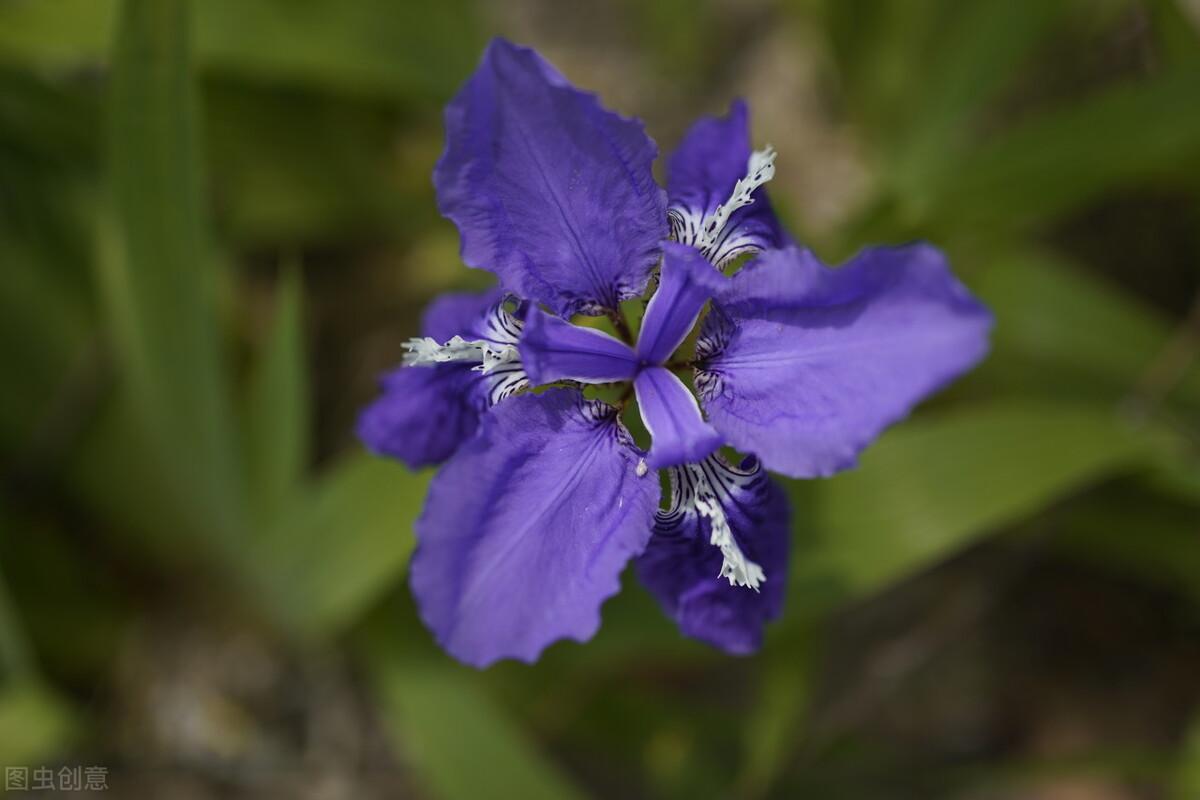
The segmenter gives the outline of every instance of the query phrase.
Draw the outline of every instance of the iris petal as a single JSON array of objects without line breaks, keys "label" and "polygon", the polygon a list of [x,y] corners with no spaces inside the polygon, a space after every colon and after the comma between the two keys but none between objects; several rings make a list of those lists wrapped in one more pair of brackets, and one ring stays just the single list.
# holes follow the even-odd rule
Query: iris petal
[{"label": "iris petal", "polygon": [[661,364],[679,347],[689,334],[702,308],[715,292],[728,283],[728,279],[714,268],[695,247],[669,242],[664,244],[664,259],[658,288],[647,306],[637,344],[638,355],[648,364]]},{"label": "iris petal", "polygon": [[652,445],[646,459],[649,467],[658,468],[700,460],[721,446],[722,440],[720,434],[704,421],[695,399],[682,381],[666,368],[654,366],[642,369],[635,380],[634,385],[642,418],[652,437]]},{"label": "iris petal", "polygon": [[633,350],[622,342],[598,330],[577,326],[534,309],[529,315],[519,348],[523,362],[532,382],[537,386],[560,380],[573,380],[588,383],[604,383],[631,379],[637,370],[638,363]]},{"label": "iris petal", "polygon": [[465,444],[436,476],[417,528],[418,546],[411,568],[412,588],[424,620],[444,648],[461,661],[481,667],[506,657],[534,661],[546,645],[563,638],[585,641],[599,629],[601,604],[619,590],[619,576],[628,561],[645,549],[660,497],[656,476],[637,473],[638,454],[610,406],[586,400],[575,390],[553,389],[539,395],[523,395],[496,407],[486,418],[478,436]]},{"label": "iris petal", "polygon": [[467,265],[496,272],[505,287],[526,299],[538,301],[565,318],[575,313],[597,314],[616,308],[621,300],[640,295],[659,256],[659,243],[668,236],[665,198],[650,172],[658,149],[639,122],[603,109],[594,95],[576,90],[534,51],[497,39],[490,44],[479,67],[446,109],[447,147],[433,175],[441,212],[457,224],[462,238],[462,256]]},{"label": "iris petal", "polygon": [[975,365],[987,352],[991,315],[952,274],[941,252],[925,244],[894,248],[871,248],[836,270],[824,267],[810,252],[794,248],[766,253],[737,273],[704,322],[697,348],[697,388],[710,420],[735,448],[757,454],[767,468],[795,477],[825,476],[854,465],[858,453],[888,425],[906,416],[914,405]]},{"label": "iris petal", "polygon": [[[657,513],[654,536],[636,563],[638,576],[685,635],[707,642],[735,655],[752,652],[760,646],[764,624],[779,615],[784,599],[788,566],[789,510],[786,497],[752,458],[736,469],[715,454],[700,463],[670,469],[672,496],[671,509]],[[766,577],[757,590],[744,586],[735,586],[723,578],[726,560],[720,548],[713,545],[714,514],[704,513],[697,500],[700,493],[717,503],[717,509],[743,557],[761,567]]]},{"label": "iris petal", "polygon": [[[725,118],[703,117],[693,125],[670,160],[668,168],[668,191],[673,239],[688,244],[699,245],[704,234],[705,224],[722,204],[728,203],[739,181],[747,177],[752,159],[745,102],[739,100],[733,103]],[[774,212],[765,190],[759,187],[752,195],[753,202],[734,211],[705,253],[715,265],[722,266],[746,253],[783,246],[789,241]]]},{"label": "iris petal", "polygon": [[[476,431],[480,417],[488,408],[528,384],[520,363],[500,364],[485,374],[472,363],[457,362],[424,366],[404,366],[385,375],[381,381],[382,395],[361,412],[357,426],[357,435],[371,451],[400,459],[414,469],[444,461]],[[518,319],[503,309],[504,294],[500,289],[481,294],[460,293],[444,295],[431,303],[422,320],[422,334],[439,343],[457,337],[491,342],[499,346],[512,345],[520,331]]]}]

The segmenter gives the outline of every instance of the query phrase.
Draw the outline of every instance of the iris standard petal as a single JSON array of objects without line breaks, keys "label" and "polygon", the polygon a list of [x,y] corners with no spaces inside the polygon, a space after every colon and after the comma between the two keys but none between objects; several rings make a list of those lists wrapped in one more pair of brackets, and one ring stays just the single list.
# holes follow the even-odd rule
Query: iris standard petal
[{"label": "iris standard petal", "polygon": [[464,662],[481,667],[506,657],[534,661],[546,645],[563,638],[585,641],[599,629],[601,604],[619,590],[619,576],[628,561],[645,549],[660,497],[656,475],[637,472],[639,455],[610,405],[586,400],[575,390],[553,389],[539,395],[523,395],[497,406],[485,419],[479,435],[465,444],[434,478],[424,512],[416,525],[418,545],[411,567],[411,584],[423,619],[446,650]]},{"label": "iris standard petal", "polygon": [[655,469],[688,462],[699,461],[721,446],[722,438],[714,428],[705,422],[695,399],[684,383],[674,374],[665,368],[655,366],[642,369],[637,375],[634,384],[641,417],[652,437],[652,445],[646,459],[649,466]]},{"label": "iris standard petal", "polygon": [[506,288],[527,299],[539,301],[564,318],[574,313],[598,314],[642,293],[659,256],[659,242],[668,235],[665,198],[650,172],[658,149],[639,122],[603,109],[595,95],[575,89],[534,51],[496,38],[489,46],[479,67],[446,109],[447,147],[433,174],[441,212],[456,223],[462,238],[462,257],[469,266],[494,271]]},{"label": "iris standard petal", "polygon": [[541,385],[559,380],[573,380],[588,383],[605,383],[632,379],[638,368],[637,356],[629,346],[601,331],[572,324],[535,309],[529,313],[519,348],[521,359],[533,385]]},{"label": "iris standard petal", "polygon": [[[705,220],[710,219],[720,205],[728,203],[739,180],[749,177],[752,152],[749,136],[746,104],[738,99],[725,117],[704,117],[694,123],[670,159],[668,167],[668,194],[673,237],[679,242],[700,246]],[[764,189],[756,188],[752,194],[753,202],[734,211],[711,245],[703,249],[714,264],[723,265],[745,253],[782,246],[788,241]]]},{"label": "iris standard petal", "polygon": [[738,273],[705,320],[697,347],[697,389],[711,422],[736,449],[756,453],[767,468],[795,477],[825,476],[854,465],[858,453],[890,424],[907,415],[916,403],[971,368],[986,355],[992,316],[952,274],[943,255],[930,245],[867,249],[838,270],[824,267],[811,253],[794,247],[766,253]]},{"label": "iris standard petal", "polygon": [[[786,495],[750,457],[736,469],[715,454],[702,462],[670,469],[672,498],[670,510],[657,512],[654,536],[636,563],[638,576],[686,636],[699,639],[734,654],[746,654],[759,648],[764,624],[779,615],[784,599],[788,569],[789,511]],[[756,590],[749,585],[735,585],[729,579],[729,549],[713,542],[731,538],[742,560],[763,571]]]},{"label": "iris standard petal", "polygon": [[695,247],[669,242],[664,244],[664,259],[660,274],[659,286],[646,308],[638,338],[637,351],[641,359],[647,364],[660,364],[666,361],[688,336],[703,306],[728,281]]},{"label": "iris standard petal", "polygon": [[[469,363],[447,363],[428,366],[403,366],[385,375],[381,381],[382,395],[362,411],[357,423],[357,436],[375,453],[396,458],[415,469],[444,461],[477,429],[479,417],[487,408],[525,385],[525,376],[519,364],[501,364],[486,375]],[[509,345],[519,333],[519,321],[503,310],[504,293],[499,289],[480,294],[458,293],[444,295],[431,302],[422,319],[422,335],[443,343],[457,336]]]}]

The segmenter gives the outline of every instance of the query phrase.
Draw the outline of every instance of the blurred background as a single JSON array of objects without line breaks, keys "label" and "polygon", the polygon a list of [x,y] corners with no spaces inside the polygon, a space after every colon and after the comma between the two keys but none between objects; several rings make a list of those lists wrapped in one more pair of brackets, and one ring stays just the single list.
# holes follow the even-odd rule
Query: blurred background
[{"label": "blurred background", "polygon": [[[627,0],[579,4],[557,0],[0,0],[0,475],[0,766],[103,766],[112,798],[917,798],[1200,799],[1200,5],[1193,0]],[[605,607],[603,630],[590,645],[556,644],[535,667],[506,663],[479,674],[443,656],[417,620],[404,575],[428,475],[368,457],[351,435],[355,417],[436,292],[488,286],[489,275],[460,265],[456,230],[436,213],[430,173],[442,146],[441,110],[496,33],[532,45],[613,109],[643,117],[665,153],[698,114],[722,112],[736,95],[751,102],[755,141],[780,150],[772,193],[791,232],[833,263],[869,242],[936,241],[998,318],[990,360],[881,438],[856,470],[825,481],[787,483],[796,510],[788,608],[757,656],[735,660],[683,639],[634,581]]]}]

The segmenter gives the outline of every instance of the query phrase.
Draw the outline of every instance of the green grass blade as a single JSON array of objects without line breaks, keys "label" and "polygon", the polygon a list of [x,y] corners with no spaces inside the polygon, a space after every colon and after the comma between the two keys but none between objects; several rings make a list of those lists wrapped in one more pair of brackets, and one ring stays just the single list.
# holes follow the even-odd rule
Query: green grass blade
[{"label": "green grass blade", "polygon": [[909,422],[886,435],[863,455],[860,467],[826,482],[794,484],[798,538],[793,573],[792,608],[806,611],[853,601],[938,562],[979,536],[1024,519],[1057,500],[1106,477],[1143,464],[1153,457],[1156,441],[1131,429],[1114,411],[1082,405],[1015,401],[967,411],[939,419]]},{"label": "green grass blade", "polygon": [[282,514],[265,539],[256,541],[246,558],[252,565],[264,602],[291,631],[305,638],[333,634],[355,619],[403,574],[414,544],[413,525],[422,506],[430,474],[410,472],[392,463],[363,454],[350,455],[324,475],[319,483]]},{"label": "green grass blade", "polygon": [[[1171,336],[1171,325],[1157,311],[1101,279],[1052,254],[1028,251],[996,257],[975,281],[975,289],[998,317],[994,333],[994,351],[971,381],[1027,396],[1075,397],[1117,403],[1128,396]],[[1200,404],[1200,368],[1193,366],[1182,378],[1172,395],[1190,404]]]},{"label": "green grass blade", "polygon": [[0,764],[11,766],[37,765],[43,762],[50,762],[63,754],[77,732],[77,721],[74,714],[59,696],[47,687],[37,682],[28,681],[10,683],[0,689]]},{"label": "green grass blade", "polygon": [[[268,82],[282,82],[340,92],[439,99],[448,96],[476,62],[482,42],[474,21],[474,3],[469,0],[444,0],[438,3],[399,3],[385,0],[204,0],[195,4],[196,56],[206,70]],[[117,0],[54,0],[50,2],[19,2],[0,2],[0,59],[61,69],[104,62],[109,32],[119,26]],[[433,62],[446,68],[428,69]]]},{"label": "green grass blade", "polygon": [[123,7],[116,34],[108,108],[108,164],[115,197],[116,233],[110,257],[101,259],[102,294],[121,364],[135,405],[178,506],[181,520],[195,525],[202,533],[236,542],[242,511],[232,417],[222,355],[216,303],[216,279],[207,252],[196,130],[196,103],[188,30],[188,4],[182,0],[130,0]]},{"label": "green grass blade", "polygon": [[389,650],[372,655],[369,666],[373,684],[394,743],[417,772],[434,797],[444,800],[481,800],[515,798],[526,800],[566,800],[583,797],[541,753],[521,728],[500,709],[482,687],[481,675],[439,657],[431,658]]},{"label": "green grass blade", "polygon": [[1101,195],[1105,191],[1137,181],[1153,180],[1165,184],[1196,181],[1196,166],[1200,161],[1200,103],[1195,102],[1200,70],[1182,69],[1145,80],[1106,88],[1072,106],[1049,112],[1018,125],[961,160],[948,159],[940,176],[930,185],[931,205],[926,216],[944,230],[985,229],[991,235],[1006,230],[1047,222]]},{"label": "green grass blade", "polygon": [[302,283],[298,265],[293,264],[283,270],[277,293],[273,318],[250,377],[244,428],[245,432],[249,491],[256,518],[261,524],[276,517],[291,494],[298,489],[308,459],[309,411],[302,308]]},{"label": "green grass blade", "polygon": [[1193,800],[1200,795],[1200,716],[1191,722],[1178,756],[1178,761],[1172,777],[1169,793],[1170,800]]},{"label": "green grass blade", "polygon": [[[1066,2],[1015,3],[1010,0],[977,0],[971,3],[956,4],[950,22],[939,30],[932,62],[923,72],[917,89],[905,98],[905,103],[914,109],[905,133],[901,134],[896,163],[891,167],[901,195],[907,197],[923,188],[930,173],[936,173],[951,154],[962,147],[981,113],[995,96],[1019,75],[1018,68],[1070,7]],[[886,138],[895,137],[895,132],[887,132]]]},{"label": "green grass blade", "polygon": [[0,572],[0,667],[5,677],[11,680],[31,677],[34,670],[31,649],[16,613],[3,574]]}]

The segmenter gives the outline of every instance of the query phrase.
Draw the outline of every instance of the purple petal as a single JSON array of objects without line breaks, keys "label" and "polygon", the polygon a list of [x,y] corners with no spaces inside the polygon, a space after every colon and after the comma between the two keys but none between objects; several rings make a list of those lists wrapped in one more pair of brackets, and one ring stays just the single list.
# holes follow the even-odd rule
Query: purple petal
[{"label": "purple petal", "polygon": [[425,509],[415,528],[419,544],[411,566],[412,588],[424,620],[444,648],[459,660],[481,667],[505,657],[532,662],[549,643],[564,638],[585,641],[599,629],[601,604],[619,590],[619,576],[629,559],[643,551],[648,539],[661,492],[655,475],[637,475],[638,453],[609,405],[584,400],[577,391],[556,389],[537,395],[523,395],[497,406],[486,418],[478,436],[466,443],[434,478]]},{"label": "purple petal", "polygon": [[559,380],[574,380],[587,383],[604,383],[632,379],[638,367],[637,357],[629,346],[601,331],[572,324],[534,309],[528,316],[519,348],[526,371],[533,385],[541,385]]},{"label": "purple petal", "polygon": [[941,252],[926,244],[893,248],[870,248],[839,269],[825,268],[810,252],[794,248],[767,253],[732,277],[732,284],[706,319],[697,346],[697,388],[712,424],[738,449],[757,454],[767,468],[795,477],[825,476],[854,465],[858,453],[888,425],[906,416],[915,404],[975,365],[987,353],[991,314],[954,278]]},{"label": "purple petal", "polygon": [[[701,463],[671,470],[673,496],[671,510],[657,513],[654,536],[636,563],[638,575],[685,635],[707,642],[732,654],[747,654],[759,648],[764,624],[779,615],[784,599],[788,567],[789,509],[785,494],[750,457],[736,470],[715,455]],[[719,576],[724,560],[719,548],[710,543],[713,522],[695,508],[696,470],[701,472],[709,486],[716,488],[723,514],[742,553],[762,568],[766,578],[757,591],[747,586],[735,586]]]},{"label": "purple petal", "polygon": [[704,305],[716,291],[728,283],[728,279],[711,265],[700,252],[690,246],[669,242],[664,244],[664,259],[658,288],[647,306],[637,344],[638,355],[648,364],[660,364],[665,362],[687,337]]},{"label": "purple petal", "polygon": [[[493,404],[525,384],[519,364],[503,365],[488,375],[473,370],[470,363],[449,363],[432,366],[404,366],[385,374],[381,380],[382,395],[361,412],[357,425],[356,434],[372,452],[401,460],[413,469],[439,463],[450,457],[462,442],[474,435],[481,415]],[[508,315],[497,313],[505,294],[498,289],[480,294],[459,293],[443,295],[432,302],[423,316],[421,333],[444,343],[456,335],[471,339],[487,339],[500,343],[511,340],[518,331],[504,329]]]},{"label": "purple petal", "polygon": [[505,292],[498,288],[482,293],[446,293],[435,298],[426,308],[422,316],[421,335],[430,337],[444,343],[457,335],[470,339],[479,338],[488,338],[488,311],[504,300]]},{"label": "purple petal", "polygon": [[524,298],[541,302],[562,317],[577,313],[597,314],[641,293],[659,256],[659,242],[667,236],[665,197],[650,172],[658,150],[640,122],[605,111],[594,95],[576,90],[534,51],[497,39],[491,42],[477,70],[446,109],[447,147],[434,173],[440,211],[456,223],[462,238],[462,257],[469,266],[495,271],[504,286]]},{"label": "purple petal", "polygon": [[360,414],[356,431],[359,438],[372,452],[399,459],[412,469],[440,463],[450,457],[460,444],[475,434],[481,414],[488,408],[480,377],[464,364],[443,364],[430,367],[402,367],[385,376],[381,382],[383,394]]},{"label": "purple petal", "polygon": [[[692,126],[670,159],[668,169],[668,193],[673,237],[685,243],[694,243],[704,218],[729,199],[737,181],[745,176],[752,149],[749,137],[746,103],[737,99],[723,118],[703,117]],[[788,242],[788,237],[779,224],[765,190],[761,188],[754,193],[754,202],[734,212],[719,241],[710,254],[712,263],[722,265],[748,252],[779,247]]]},{"label": "purple petal", "polygon": [[670,371],[662,367],[648,367],[639,372],[634,384],[641,416],[652,437],[652,445],[647,457],[647,464],[655,469],[683,463],[699,461],[722,445],[722,436],[704,420],[693,396],[684,383]]}]

